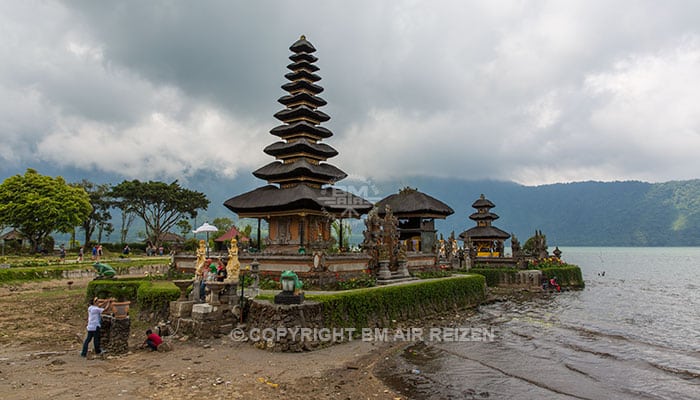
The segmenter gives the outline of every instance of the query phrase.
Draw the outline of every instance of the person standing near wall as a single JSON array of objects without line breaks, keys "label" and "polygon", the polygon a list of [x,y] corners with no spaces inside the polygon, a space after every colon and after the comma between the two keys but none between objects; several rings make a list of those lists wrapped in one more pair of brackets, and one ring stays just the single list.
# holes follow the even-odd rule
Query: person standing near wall
[{"label": "person standing near wall", "polygon": [[87,336],[83,344],[82,350],[80,355],[83,357],[87,357],[89,343],[94,340],[94,348],[96,356],[104,353],[100,346],[100,338],[101,316],[102,312],[111,305],[111,299],[101,301],[94,297],[90,302],[88,310]]}]

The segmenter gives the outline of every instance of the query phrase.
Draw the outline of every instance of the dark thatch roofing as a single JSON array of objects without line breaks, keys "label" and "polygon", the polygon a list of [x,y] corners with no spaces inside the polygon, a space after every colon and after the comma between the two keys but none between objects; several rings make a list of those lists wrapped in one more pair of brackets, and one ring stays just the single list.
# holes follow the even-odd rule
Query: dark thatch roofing
[{"label": "dark thatch roofing", "polygon": [[324,143],[314,143],[304,138],[292,142],[285,142],[279,141],[267,146],[264,150],[265,153],[273,156],[281,156],[298,153],[307,153],[316,155],[325,158],[335,157],[338,153],[334,148]]},{"label": "dark thatch roofing", "polygon": [[308,71],[314,72],[319,70],[320,68],[317,66],[312,64],[312,63],[305,60],[300,60],[302,61],[295,62],[288,65],[287,64],[287,69],[289,69],[293,71],[304,69]]},{"label": "dark thatch roofing", "polygon": [[15,229],[13,229],[0,236],[0,240],[23,240],[24,236],[18,231]]},{"label": "dark thatch roofing", "polygon": [[481,194],[480,198],[475,201],[472,205],[473,208],[481,208],[485,207],[490,208],[494,208],[495,206],[491,201],[485,198],[484,194]]},{"label": "dark thatch roofing", "polygon": [[166,232],[160,236],[160,238],[162,242],[175,243],[181,243],[185,241],[185,238],[182,236],[172,232]]},{"label": "dark thatch roofing", "polygon": [[390,195],[376,203],[377,210],[379,215],[384,215],[386,206],[389,205],[394,215],[398,217],[411,215],[412,216],[421,216],[439,218],[445,218],[454,213],[453,209],[445,203],[415,189],[407,188],[403,188],[399,193]]},{"label": "dark thatch roofing", "polygon": [[499,218],[500,218],[497,214],[489,212],[483,213],[477,213],[470,214],[469,218],[475,221],[482,220],[495,220]]},{"label": "dark thatch roofing", "polygon": [[254,171],[253,175],[259,178],[272,181],[281,180],[285,180],[289,178],[309,177],[318,180],[330,183],[330,181],[337,181],[345,178],[347,174],[338,168],[330,164],[325,163],[317,164],[312,164],[304,159],[300,159],[290,163],[283,163],[280,161],[275,161]]},{"label": "dark thatch roofing", "polygon": [[316,82],[322,79],[320,76],[310,72],[302,69],[296,71],[290,72],[284,75],[288,80],[293,81],[304,79],[312,82]]},{"label": "dark thatch roofing", "polygon": [[302,90],[305,90],[312,93],[316,95],[320,93],[324,90],[321,86],[302,80],[297,81],[289,82],[281,86],[281,88],[288,92],[294,92]]},{"label": "dark thatch roofing", "polygon": [[318,61],[318,58],[312,55],[313,54],[303,53],[298,53],[290,56],[289,59],[293,61],[294,62],[306,61],[310,63],[312,63]]},{"label": "dark thatch roofing", "polygon": [[303,133],[307,133],[308,135],[323,138],[329,138],[333,136],[332,132],[326,128],[314,125],[306,121],[300,121],[292,124],[280,125],[270,130],[270,134],[284,138],[291,136],[298,136]]},{"label": "dark thatch roofing", "polygon": [[293,108],[288,108],[280,111],[274,114],[274,117],[284,122],[291,120],[303,118],[313,121],[317,123],[324,122],[330,120],[330,116],[320,110],[316,110],[312,109],[305,105],[300,105]]},{"label": "dark thatch roofing", "polygon": [[299,40],[292,44],[289,49],[295,53],[312,53],[316,51],[315,47],[308,41],[304,35],[302,35]]},{"label": "dark thatch roofing", "polygon": [[510,238],[510,234],[498,228],[491,226],[480,227],[476,226],[463,232],[459,235],[459,239],[465,241],[469,238],[474,239],[506,239]]},{"label": "dark thatch roofing", "polygon": [[278,102],[286,106],[298,103],[305,102],[312,104],[316,107],[321,107],[327,104],[326,100],[308,93],[300,92],[292,95],[286,95],[279,98]]},{"label": "dark thatch roofing", "polygon": [[370,211],[372,207],[371,203],[360,197],[332,187],[324,189],[315,188],[302,184],[287,188],[282,188],[272,185],[268,185],[229,199],[223,205],[237,214],[261,214],[285,211],[301,210],[305,209],[319,211],[325,210],[338,215],[342,214],[348,217],[357,217]]}]

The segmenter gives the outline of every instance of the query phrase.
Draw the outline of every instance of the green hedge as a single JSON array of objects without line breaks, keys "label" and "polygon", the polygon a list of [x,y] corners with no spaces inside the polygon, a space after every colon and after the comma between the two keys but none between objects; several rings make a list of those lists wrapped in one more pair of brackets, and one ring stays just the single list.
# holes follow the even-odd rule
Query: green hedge
[{"label": "green hedge", "polygon": [[180,290],[173,283],[168,281],[136,280],[97,280],[89,282],[86,292],[86,301],[94,297],[105,298],[113,297],[119,300],[128,300],[138,308],[141,316],[148,315],[152,315],[156,319],[166,318],[168,314],[170,301],[177,300],[180,294]]},{"label": "green hedge", "polygon": [[63,276],[63,271],[74,269],[83,269],[78,267],[30,267],[28,268],[20,267],[18,268],[14,268],[0,269],[0,283],[31,281],[40,280],[61,279]]},{"label": "green hedge", "polygon": [[374,326],[385,326],[393,320],[404,320],[420,318],[436,313],[476,305],[484,299],[485,293],[485,281],[482,275],[465,275],[457,277],[399,285],[362,289],[339,293],[307,296],[307,299],[318,301],[323,305],[324,319],[328,326],[337,327],[354,327],[358,329]]},{"label": "green hedge", "polygon": [[135,303],[137,299],[137,294],[140,286],[149,281],[137,280],[127,280],[114,279],[110,280],[94,280],[88,283],[86,291],[86,302],[95,297],[102,298],[115,298],[119,301],[125,301],[127,300]]},{"label": "green hedge", "polygon": [[[84,270],[95,271],[91,262],[85,262],[76,264],[67,264],[51,266],[12,267],[0,269],[0,283],[20,282],[24,282],[40,280],[63,279],[63,271]],[[119,260],[110,260],[107,264],[114,268],[118,275],[127,275],[130,267],[137,267],[157,265],[167,265],[169,261],[162,259]],[[130,279],[143,279],[143,277],[136,277]],[[157,261],[165,261],[161,263]]]},{"label": "green hedge", "polygon": [[[473,268],[468,271],[471,273],[482,275],[485,277],[487,285],[491,287],[495,287],[502,281],[513,281],[519,270],[515,268]],[[508,279],[504,279],[500,278],[504,275],[508,275]]]},{"label": "green hedge", "polygon": [[561,287],[583,288],[585,285],[582,275],[581,269],[575,265],[569,264],[565,266],[541,268],[543,276],[549,279],[556,277],[557,282]]},{"label": "green hedge", "polygon": [[137,298],[137,304],[141,312],[152,312],[158,315],[167,317],[170,302],[178,299],[180,295],[180,290],[171,282],[157,281],[159,282],[147,281],[138,287]]}]

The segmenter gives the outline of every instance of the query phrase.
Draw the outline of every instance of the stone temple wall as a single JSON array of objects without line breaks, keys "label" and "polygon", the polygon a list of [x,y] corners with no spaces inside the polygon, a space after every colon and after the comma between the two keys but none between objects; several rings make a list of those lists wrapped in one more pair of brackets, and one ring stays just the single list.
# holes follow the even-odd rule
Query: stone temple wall
[{"label": "stone temple wall", "polygon": [[[295,333],[294,328],[306,328],[307,332],[316,332],[325,327],[324,323],[322,306],[318,302],[307,301],[302,304],[282,305],[272,303],[266,300],[255,300],[251,303],[247,325],[248,339],[257,347],[272,351],[291,352],[299,352],[317,349],[323,344],[328,344],[327,341],[321,341],[318,335],[309,334],[305,338],[300,331]],[[278,330],[285,334],[277,334]]]},{"label": "stone temple wall", "polygon": [[124,354],[129,351],[128,342],[130,335],[130,318],[118,319],[110,316],[102,315],[102,325],[100,329],[100,347],[109,354]]}]

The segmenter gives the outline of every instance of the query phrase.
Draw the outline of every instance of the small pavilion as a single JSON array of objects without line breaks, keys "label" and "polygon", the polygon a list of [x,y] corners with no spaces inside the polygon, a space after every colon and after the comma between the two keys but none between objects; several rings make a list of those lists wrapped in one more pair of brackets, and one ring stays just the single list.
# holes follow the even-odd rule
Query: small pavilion
[{"label": "small pavilion", "polygon": [[286,107],[273,116],[284,123],[272,129],[269,133],[282,139],[264,148],[265,153],[277,159],[253,172],[254,176],[267,181],[268,185],[229,199],[223,204],[241,218],[258,218],[257,240],[260,244],[260,220],[266,220],[269,228],[266,243],[265,254],[304,254],[308,249],[327,249],[332,245],[331,224],[334,219],[359,218],[371,210],[372,204],[360,197],[333,187],[332,184],[345,178],[348,174],[325,161],[339,153],[321,140],[331,138],[334,133],[319,124],[329,120],[330,116],[317,109],[327,104],[325,100],[317,96],[324,89],[316,83],[322,78],[314,72],[320,70],[314,63],[318,60],[313,54],[317,49],[303,36],[289,47],[293,54],[289,57],[292,62],[287,67],[291,72],[284,75],[289,81],[281,87],[288,93],[277,100]]},{"label": "small pavilion", "polygon": [[464,241],[464,248],[469,251],[470,257],[495,257],[500,258],[504,257],[504,242],[510,238],[510,234],[494,226],[492,222],[500,217],[496,214],[491,212],[490,209],[495,207],[494,203],[484,197],[483,193],[472,205],[477,211],[468,217],[478,225],[459,234],[459,239]]},{"label": "small pavilion", "polygon": [[398,220],[398,226],[399,240],[404,243],[407,251],[424,252],[434,253],[436,249],[437,236],[434,221],[436,219],[444,219],[455,212],[451,207],[437,199],[413,188],[407,187],[400,190],[398,194],[393,194],[379,201],[376,205],[378,215],[383,218],[386,213],[386,206],[389,206],[394,215]]}]

